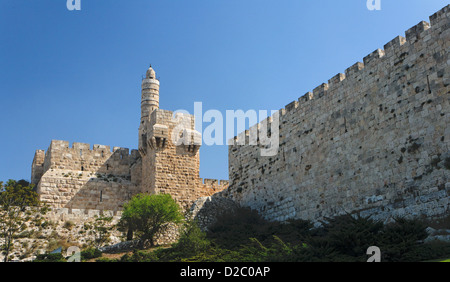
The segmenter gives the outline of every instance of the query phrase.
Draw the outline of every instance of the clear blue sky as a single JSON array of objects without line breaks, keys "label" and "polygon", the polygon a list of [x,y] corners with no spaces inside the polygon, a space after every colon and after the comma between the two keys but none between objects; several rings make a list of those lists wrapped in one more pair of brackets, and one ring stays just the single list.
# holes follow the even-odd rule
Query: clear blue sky
[{"label": "clear blue sky", "polygon": [[[81,0],[81,11],[67,11],[66,0],[0,0],[0,149],[0,181],[11,179],[30,179],[32,158],[36,149],[48,149],[51,139],[136,148],[140,113],[140,88],[141,78],[151,62],[161,80],[160,108],[170,110],[184,109],[193,112],[193,102],[203,102],[203,109],[232,110],[277,110],[349,67],[409,28],[422,20],[429,21],[428,17],[446,5],[449,1],[435,0],[381,0],[382,11],[368,11],[365,0],[281,0]],[[228,179],[227,146],[204,146],[200,149],[202,178]]]}]

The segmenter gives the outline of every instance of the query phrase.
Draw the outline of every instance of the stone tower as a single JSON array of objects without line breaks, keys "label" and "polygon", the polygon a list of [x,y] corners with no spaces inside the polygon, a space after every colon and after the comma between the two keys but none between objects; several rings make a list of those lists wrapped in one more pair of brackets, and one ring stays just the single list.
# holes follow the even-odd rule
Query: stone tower
[{"label": "stone tower", "polygon": [[[194,117],[186,114],[175,114],[170,111],[159,109],[159,81],[151,65],[142,81],[141,104],[141,116],[139,128],[139,145],[138,150],[116,147],[101,145],[74,142],[71,147],[68,141],[52,140],[47,151],[37,150],[32,164],[31,181],[36,187],[41,200],[53,208],[65,208],[79,210],[110,210],[117,211],[122,209],[124,203],[137,193],[163,193],[170,194],[181,206],[186,207],[200,197],[209,196],[228,187],[228,181],[222,180],[204,179],[199,178],[199,148],[201,144],[201,135],[194,130]],[[180,140],[172,140],[172,135]]]},{"label": "stone tower", "polygon": [[216,184],[209,183],[209,180],[205,180],[205,185],[199,175],[199,168],[200,164],[199,151],[201,144],[201,134],[194,129],[195,124],[194,115],[175,113],[171,111],[159,109],[159,82],[156,78],[156,72],[150,67],[147,71],[146,76],[142,83],[141,119],[139,131],[139,150],[142,162],[141,183],[141,192],[153,194],[163,193],[172,195],[182,206],[186,206],[194,200],[205,195],[210,195],[214,189],[210,189]]}]

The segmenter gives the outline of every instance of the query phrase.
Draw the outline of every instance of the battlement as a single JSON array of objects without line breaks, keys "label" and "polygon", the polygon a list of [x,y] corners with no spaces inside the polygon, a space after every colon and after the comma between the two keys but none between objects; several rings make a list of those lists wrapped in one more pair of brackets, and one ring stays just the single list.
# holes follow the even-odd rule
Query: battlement
[{"label": "battlement", "polygon": [[200,178],[202,182],[202,183],[208,187],[218,187],[216,188],[222,187],[226,188],[229,184],[229,181],[227,180],[208,179],[204,179]]},{"label": "battlement", "polygon": [[299,107],[301,107],[311,101],[319,99],[323,97],[327,97],[331,91],[339,87],[341,83],[347,80],[357,80],[361,76],[360,72],[362,71],[370,73],[371,72],[375,73],[382,69],[382,65],[387,62],[388,57],[405,54],[404,52],[406,49],[413,48],[415,43],[420,40],[426,40],[429,33],[445,24],[449,22],[450,5],[448,5],[430,17],[430,23],[423,21],[412,27],[405,32],[405,37],[398,36],[384,45],[383,49],[377,49],[363,58],[363,62],[358,62],[346,69],[344,74],[340,73],[328,80],[328,83],[324,83],[315,88],[312,92],[308,92],[297,100],[287,104],[284,109],[280,109],[280,113],[284,114],[292,111]]},{"label": "battlement", "polygon": [[111,150],[111,146],[95,144],[91,147],[91,145],[87,143],[74,142],[71,147],[68,141],[58,140],[52,140],[47,151],[41,150],[36,151],[35,157],[33,161],[32,170],[32,183],[37,184],[44,173],[50,169],[62,169],[78,171],[100,172],[114,175],[125,176],[130,176],[130,166],[140,157],[138,150],[130,150],[127,148],[115,147]]},{"label": "battlement", "polygon": [[[376,49],[358,62],[279,110],[280,118],[276,124],[276,116],[261,122],[233,138],[231,144],[245,146],[230,146],[228,151],[230,186],[226,193],[241,206],[247,206],[261,213],[266,219],[284,221],[288,219],[303,219],[318,220],[346,213],[359,213],[383,220],[398,216],[440,216],[448,214],[449,186],[448,171],[435,164],[449,156],[450,136],[447,119],[450,108],[448,97],[450,82],[448,72],[448,53],[450,34],[450,4],[430,17],[431,23],[422,21],[406,31],[404,36],[397,36],[384,45],[384,49]],[[267,125],[267,135],[274,135],[273,129],[279,129],[275,155],[262,154],[262,141],[251,147],[252,133],[257,129],[262,129],[260,139],[264,134]]]},{"label": "battlement", "polygon": [[[423,21],[412,27],[405,32],[405,37],[399,36],[396,37],[383,46],[384,49],[377,49],[363,58],[363,62],[358,62],[346,69],[344,73],[339,73],[328,80],[328,83],[323,83],[312,90],[312,92],[308,92],[296,100],[289,103],[283,108],[278,111],[281,117],[291,113],[296,113],[299,111],[307,112],[313,110],[321,110],[315,108],[320,106],[318,101],[324,98],[332,100],[334,93],[338,93],[341,87],[346,87],[346,84],[357,84],[364,76],[374,76],[384,72],[386,64],[389,65],[401,64],[405,61],[407,56],[413,56],[415,45],[420,41],[426,41],[430,39],[432,32],[448,22],[450,17],[450,5],[448,5],[430,17],[431,24],[427,22]],[[248,145],[251,130],[259,130],[262,123],[267,123],[267,129],[270,133],[272,118],[271,117],[251,127],[228,141],[229,145]],[[246,139],[244,144],[243,138]]]},{"label": "battlement", "polygon": [[[95,153],[99,152],[108,153],[114,153],[118,152],[123,157],[130,154],[130,157],[136,156],[137,150],[131,150],[131,155],[129,148],[117,147],[113,147],[111,152],[111,147],[107,145],[94,144],[91,149],[91,145],[87,143],[74,142],[70,148],[69,141],[56,140],[52,140],[50,145],[48,151],[60,150],[70,152],[81,152],[81,154],[86,153]],[[37,151],[43,151],[42,149]]]},{"label": "battlement", "polygon": [[187,113],[170,111],[171,110],[157,109],[152,112],[150,116],[150,120],[152,121],[152,124],[164,124],[168,122],[178,122],[181,120],[189,120],[193,125],[195,120],[195,116],[191,114]]}]

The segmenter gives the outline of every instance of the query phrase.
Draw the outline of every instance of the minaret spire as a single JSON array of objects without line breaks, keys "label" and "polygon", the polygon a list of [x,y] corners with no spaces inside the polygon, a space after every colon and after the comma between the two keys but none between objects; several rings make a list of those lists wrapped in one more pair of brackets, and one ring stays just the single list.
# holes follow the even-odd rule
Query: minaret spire
[{"label": "minaret spire", "polygon": [[159,88],[160,82],[156,77],[156,73],[150,63],[150,66],[146,72],[145,78],[142,79],[141,102],[141,120],[139,128],[139,149],[141,153],[146,153],[146,140],[148,131],[147,128],[150,121],[150,117],[152,112],[159,109]]}]

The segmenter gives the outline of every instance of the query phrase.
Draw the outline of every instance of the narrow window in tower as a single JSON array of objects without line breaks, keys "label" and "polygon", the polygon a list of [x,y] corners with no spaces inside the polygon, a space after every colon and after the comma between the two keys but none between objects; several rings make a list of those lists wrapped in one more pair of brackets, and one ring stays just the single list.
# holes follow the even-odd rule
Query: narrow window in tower
[{"label": "narrow window in tower", "polygon": [[81,167],[81,171],[84,171],[84,167],[82,165]]},{"label": "narrow window in tower", "polygon": [[100,191],[100,202],[102,202],[102,191]]},{"label": "narrow window in tower", "polygon": [[106,169],[109,170],[109,164],[106,164]]}]

